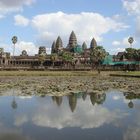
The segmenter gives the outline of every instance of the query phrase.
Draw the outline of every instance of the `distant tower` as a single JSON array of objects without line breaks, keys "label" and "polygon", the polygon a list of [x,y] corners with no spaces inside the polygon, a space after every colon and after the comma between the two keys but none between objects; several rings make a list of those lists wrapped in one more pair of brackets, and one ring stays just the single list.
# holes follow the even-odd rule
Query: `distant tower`
[{"label": "distant tower", "polygon": [[55,46],[56,52],[57,53],[61,52],[63,49],[63,43],[61,38],[60,37],[59,35],[58,38],[57,38]]},{"label": "distant tower", "polygon": [[23,50],[21,54],[21,56],[28,56],[27,51],[25,50]]},{"label": "distant tower", "polygon": [[91,41],[90,48],[93,49],[91,48],[96,48],[97,47],[97,43],[95,39],[93,38]]},{"label": "distant tower", "polygon": [[39,49],[38,53],[39,55],[42,54],[46,54],[46,47],[42,46],[40,46]]},{"label": "distant tower", "polygon": [[87,46],[85,42],[82,44],[82,50],[88,49],[87,48]]},{"label": "distant tower", "polygon": [[51,54],[54,53],[55,53],[56,49],[56,47],[55,49],[56,45],[55,41],[54,41],[51,48]]},{"label": "distant tower", "polygon": [[77,45],[77,39],[75,34],[73,30],[70,35],[68,47],[70,50],[74,50],[72,49],[75,48]]}]

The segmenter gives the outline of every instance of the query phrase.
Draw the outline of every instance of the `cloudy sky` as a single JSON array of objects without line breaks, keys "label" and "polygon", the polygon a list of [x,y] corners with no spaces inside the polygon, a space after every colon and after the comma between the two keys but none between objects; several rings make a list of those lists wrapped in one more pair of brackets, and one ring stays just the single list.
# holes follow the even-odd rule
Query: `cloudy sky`
[{"label": "cloudy sky", "polygon": [[85,41],[89,47],[90,42],[93,37],[97,40],[98,45],[102,45],[108,51],[112,54],[116,54],[118,51],[122,51],[129,46],[127,41],[129,36],[133,36],[135,41],[132,46],[139,49],[140,37],[140,0],[0,0],[0,47],[4,47],[5,51],[12,52],[12,44],[11,39],[13,35],[18,36],[18,42],[16,46],[16,54],[20,54],[23,49],[27,50],[29,54],[34,54],[38,52],[38,46],[46,46],[49,54],[52,42],[60,35],[63,41],[64,46],[66,46],[68,42],[69,36],[73,29],[77,35],[78,43],[81,44]]}]

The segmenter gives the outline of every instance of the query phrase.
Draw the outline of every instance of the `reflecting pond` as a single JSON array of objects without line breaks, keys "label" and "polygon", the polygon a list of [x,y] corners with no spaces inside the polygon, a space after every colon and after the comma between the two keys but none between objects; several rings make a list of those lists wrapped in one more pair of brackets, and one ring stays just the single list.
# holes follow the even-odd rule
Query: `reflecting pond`
[{"label": "reflecting pond", "polygon": [[85,140],[133,140],[139,140],[140,134],[140,101],[138,96],[134,96],[130,93],[123,93],[115,90],[113,91],[109,91],[103,94],[98,93],[82,93],[82,92],[69,95],[70,96],[47,96],[43,97],[31,96],[23,97],[25,96],[0,96],[0,140],[56,140],[54,139],[61,140],[78,140],[76,139]]}]

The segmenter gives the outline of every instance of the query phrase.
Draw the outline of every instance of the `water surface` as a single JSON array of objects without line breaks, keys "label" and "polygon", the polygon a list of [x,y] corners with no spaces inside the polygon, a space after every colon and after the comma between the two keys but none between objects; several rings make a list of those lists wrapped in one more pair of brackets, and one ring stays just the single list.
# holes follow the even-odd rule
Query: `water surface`
[{"label": "water surface", "polygon": [[77,139],[84,140],[139,140],[140,134],[140,100],[136,97],[131,96],[127,96],[123,93],[116,91],[108,91],[107,93],[101,94],[88,93],[88,94],[83,93],[79,93],[73,94],[69,96],[59,97],[54,96],[52,97],[48,96],[44,97],[35,97],[27,96],[29,97],[5,96],[0,96],[0,140],[63,140],[79,140]]}]

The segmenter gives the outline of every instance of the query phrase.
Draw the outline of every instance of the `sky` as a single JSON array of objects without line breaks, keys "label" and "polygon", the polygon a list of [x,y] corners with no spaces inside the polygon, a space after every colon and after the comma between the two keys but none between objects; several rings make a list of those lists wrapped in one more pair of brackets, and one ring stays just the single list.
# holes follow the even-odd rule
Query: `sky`
[{"label": "sky", "polygon": [[18,37],[18,41],[16,45],[16,55],[21,54],[22,50],[26,50],[30,56],[38,53],[39,46],[45,46],[48,54],[50,53],[52,42],[57,39],[58,36],[60,36],[63,42],[63,46],[66,47],[68,43],[69,38],[71,31],[74,31],[77,37],[78,43],[80,46],[85,41],[89,48],[93,36],[97,42],[97,44],[102,46],[111,54],[116,54],[121,51],[123,51],[131,45],[128,43],[128,39],[131,35],[134,39],[132,47],[139,48],[140,38],[140,0],[9,0],[0,0],[0,48],[4,48],[6,52],[12,52],[13,46],[11,39],[14,35]]}]

